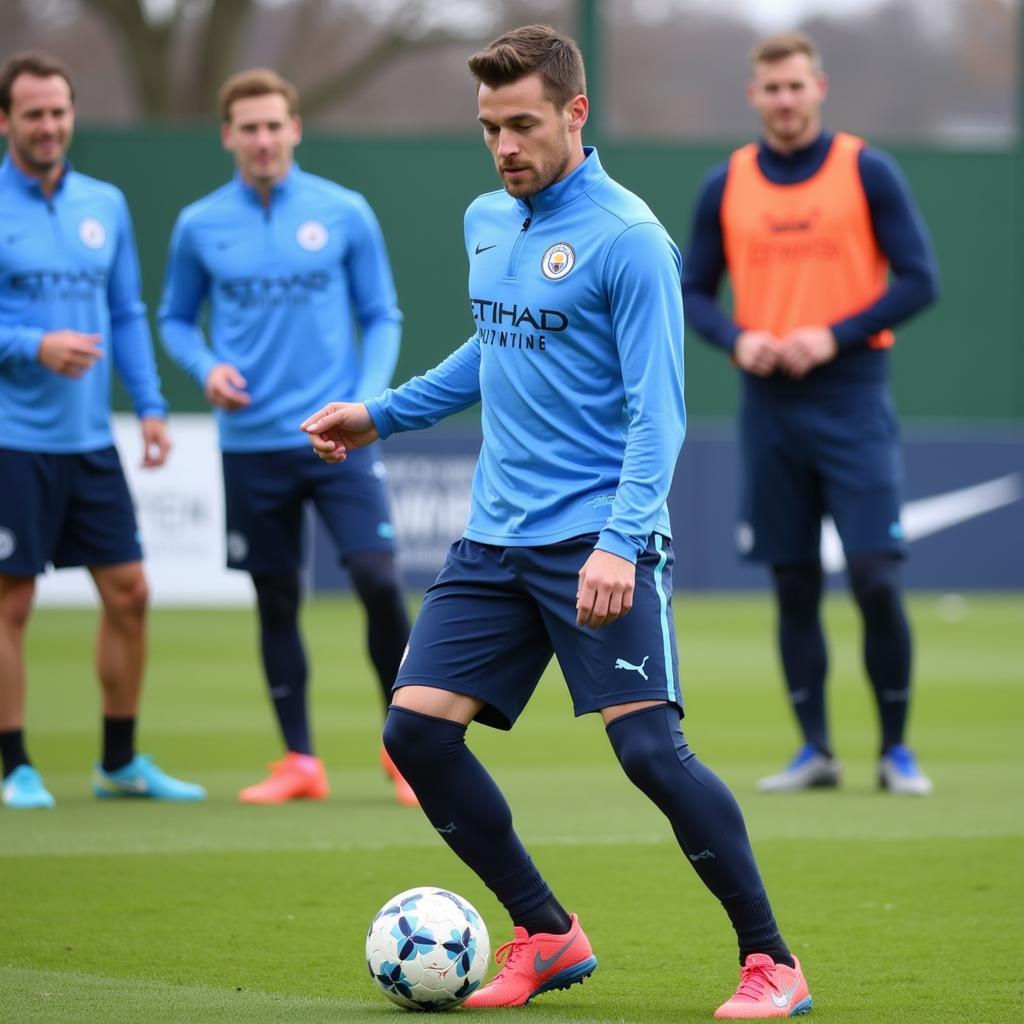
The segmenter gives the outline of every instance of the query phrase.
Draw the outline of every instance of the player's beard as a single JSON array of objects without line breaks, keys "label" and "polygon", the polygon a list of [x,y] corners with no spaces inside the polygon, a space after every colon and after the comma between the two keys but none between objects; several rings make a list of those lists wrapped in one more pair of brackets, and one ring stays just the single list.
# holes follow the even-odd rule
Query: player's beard
[{"label": "player's beard", "polygon": [[515,198],[528,198],[542,191],[564,176],[571,157],[568,141],[563,139],[563,143],[556,152],[551,152],[539,166],[535,164],[529,165],[529,171],[520,182],[510,182],[503,177],[499,166],[499,176],[506,191]]},{"label": "player's beard", "polygon": [[13,138],[9,139],[11,148],[15,150],[23,166],[29,170],[33,175],[44,176],[63,165],[65,161],[67,146],[59,143],[52,151],[55,155],[44,157],[37,155],[34,147],[23,143],[19,140]]}]

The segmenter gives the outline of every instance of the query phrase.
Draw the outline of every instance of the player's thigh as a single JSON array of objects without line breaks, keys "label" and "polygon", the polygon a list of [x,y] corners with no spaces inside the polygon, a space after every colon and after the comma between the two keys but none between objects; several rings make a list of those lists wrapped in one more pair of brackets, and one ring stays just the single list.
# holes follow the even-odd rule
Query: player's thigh
[{"label": "player's thigh", "polygon": [[309,461],[303,468],[307,494],[313,502],[343,562],[352,554],[366,551],[394,549],[394,531],[385,468],[376,446],[355,450],[341,463],[332,466],[320,460],[310,448],[304,449]]},{"label": "player's thigh", "polygon": [[139,562],[142,557],[141,541],[132,500],[116,448],[108,448],[73,456],[71,487],[63,527],[52,557],[54,567],[81,566],[107,566]]},{"label": "player's thigh", "polygon": [[774,564],[809,561],[818,557],[823,499],[820,480],[815,470],[807,442],[794,421],[794,410],[777,403],[749,399],[744,401],[741,417],[741,457],[740,518],[736,538],[738,553],[749,560]]},{"label": "player's thigh", "polygon": [[411,633],[407,649],[394,686],[395,693],[407,686],[426,686],[476,698],[486,704],[475,717],[479,722],[508,730],[525,707],[551,657],[552,648],[537,605],[523,587],[508,562],[508,549],[478,544],[464,538],[453,545],[436,580],[427,591]]},{"label": "player's thigh", "polygon": [[885,393],[870,393],[833,408],[831,418],[818,432],[818,462],[824,483],[826,507],[833,519],[847,554],[870,552],[904,553],[905,547],[900,518],[904,476],[898,422],[889,396]]},{"label": "player's thigh", "polygon": [[674,561],[671,540],[655,533],[637,560],[632,609],[623,617],[597,630],[577,625],[575,601],[578,571],[592,551],[597,535],[586,535],[558,544],[528,549],[522,555],[533,562],[523,574],[538,605],[573,702],[575,714],[579,715],[618,705],[642,701],[668,701],[682,707],[672,603],[672,576]]},{"label": "player's thigh", "polygon": [[301,475],[297,468],[298,450],[262,452],[222,452],[222,460],[225,494],[225,518],[227,567],[257,574],[285,573],[298,570],[302,562],[303,524],[302,515],[303,496]]},{"label": "player's thigh", "polygon": [[0,535],[0,573],[16,577],[34,576],[42,573],[52,559],[62,529],[71,488],[71,466],[74,456],[47,454],[0,448]]}]

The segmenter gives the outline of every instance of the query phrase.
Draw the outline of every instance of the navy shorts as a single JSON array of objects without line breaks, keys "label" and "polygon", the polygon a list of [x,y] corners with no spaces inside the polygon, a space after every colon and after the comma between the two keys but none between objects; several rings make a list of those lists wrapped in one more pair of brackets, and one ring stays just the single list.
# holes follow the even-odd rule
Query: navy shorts
[{"label": "navy shorts", "polygon": [[829,397],[828,402],[775,401],[747,392],[741,415],[743,482],[737,548],[748,559],[777,565],[816,562],[820,556],[821,521],[824,514],[832,516],[846,553],[905,553],[900,514],[903,473],[898,422],[888,392],[875,390]]},{"label": "navy shorts", "polygon": [[592,552],[598,536],[592,534],[538,547],[501,547],[482,544],[463,538],[452,546],[436,582],[428,589],[394,687],[425,685],[472,696],[487,702],[477,717],[478,722],[508,730],[526,706],[554,653],[568,685],[576,716],[625,702],[663,699],[682,709],[672,605],[672,570],[674,557],[669,539],[655,534],[637,562],[633,608],[626,616],[597,630],[576,625],[576,596],[579,570]]},{"label": "navy shorts", "polygon": [[297,570],[302,566],[304,505],[311,501],[325,525],[343,561],[356,552],[394,549],[394,534],[386,486],[386,471],[374,446],[353,451],[344,462],[334,465],[324,462],[308,447],[265,452],[223,452],[228,567],[259,574],[283,573]]},{"label": "navy shorts", "polygon": [[116,448],[112,447],[87,453],[52,454],[0,448],[0,575],[35,576],[45,571],[48,562],[57,568],[80,566],[98,567],[138,561],[143,555],[132,501]]}]

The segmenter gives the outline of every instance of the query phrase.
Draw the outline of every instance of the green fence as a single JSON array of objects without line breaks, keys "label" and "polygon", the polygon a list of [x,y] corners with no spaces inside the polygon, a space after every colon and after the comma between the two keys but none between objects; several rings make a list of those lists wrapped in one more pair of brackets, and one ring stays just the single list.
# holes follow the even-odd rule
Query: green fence
[{"label": "green fence", "polygon": [[[901,331],[894,355],[894,383],[899,410],[908,417],[986,421],[1024,421],[1024,358],[1019,337],[1022,215],[1020,157],[1014,153],[890,147],[911,181],[937,247],[943,280],[942,302]],[[303,167],[363,192],[377,212],[387,239],[406,325],[397,381],[431,366],[473,332],[465,289],[466,261],[462,238],[462,212],[472,196],[497,186],[489,155],[478,138],[357,138],[311,135],[297,152]],[[157,309],[169,232],[180,207],[220,185],[232,173],[229,157],[220,147],[216,127],[184,129],[79,130],[71,155],[84,172],[112,181],[124,189],[133,211],[150,311]],[[681,246],[685,246],[691,205],[703,173],[727,154],[727,147],[704,145],[646,145],[610,143],[602,148],[602,161],[611,174],[646,199]],[[736,375],[721,355],[691,335],[687,355],[687,396],[691,417],[729,416],[736,398]],[[169,398],[177,411],[203,408],[196,388],[161,356],[161,370]]]}]

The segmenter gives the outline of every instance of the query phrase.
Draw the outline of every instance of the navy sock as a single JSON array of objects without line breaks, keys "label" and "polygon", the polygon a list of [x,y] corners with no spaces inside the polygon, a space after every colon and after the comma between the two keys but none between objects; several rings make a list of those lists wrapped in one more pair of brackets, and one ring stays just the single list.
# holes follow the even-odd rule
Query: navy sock
[{"label": "navy sock", "polygon": [[772,915],[737,802],[725,784],[690,751],[680,727],[678,709],[665,703],[621,716],[606,727],[614,751],[631,781],[654,802],[669,820],[680,847],[708,889],[723,903],[737,933],[741,964],[749,953],[757,952],[769,953],[776,962],[793,963]]},{"label": "navy sock", "polygon": [[367,646],[381,690],[385,709],[389,705],[393,686],[408,641],[410,626],[407,611],[397,573],[394,554],[390,551],[371,551],[358,553],[348,558],[347,565],[354,587],[366,611],[366,630]]},{"label": "navy sock", "polygon": [[828,665],[827,650],[820,615],[820,605],[823,588],[823,575],[820,565],[814,563],[772,566],[778,610],[778,643],[790,701],[806,742],[828,756],[832,756],[828,733],[825,699],[825,683]]},{"label": "navy sock", "polygon": [[103,716],[103,744],[102,767],[105,772],[112,772],[129,764],[135,756],[134,735],[136,720],[135,716],[125,717],[115,717]]},{"label": "navy sock", "polygon": [[24,743],[24,736],[22,728],[8,731],[0,732],[0,763],[2,763],[2,773],[5,778],[23,764],[30,764]]},{"label": "navy sock", "polygon": [[392,706],[388,711],[383,734],[386,749],[417,796],[429,821],[460,859],[480,877],[509,912],[514,924],[533,932],[565,933],[571,925],[570,917],[554,897],[514,831],[511,812],[502,792],[465,744],[466,727],[459,723]]},{"label": "navy sock", "polygon": [[308,755],[313,753],[308,719],[307,690],[308,669],[306,656],[299,629],[300,581],[297,573],[266,575],[253,575],[259,613],[261,654],[267,685],[287,751]]},{"label": "navy sock", "polygon": [[881,751],[884,755],[892,746],[903,743],[911,690],[912,639],[902,602],[900,581],[902,561],[896,556],[877,554],[851,556],[849,568],[850,583],[864,622],[864,658],[866,670],[874,692],[881,726]]}]

